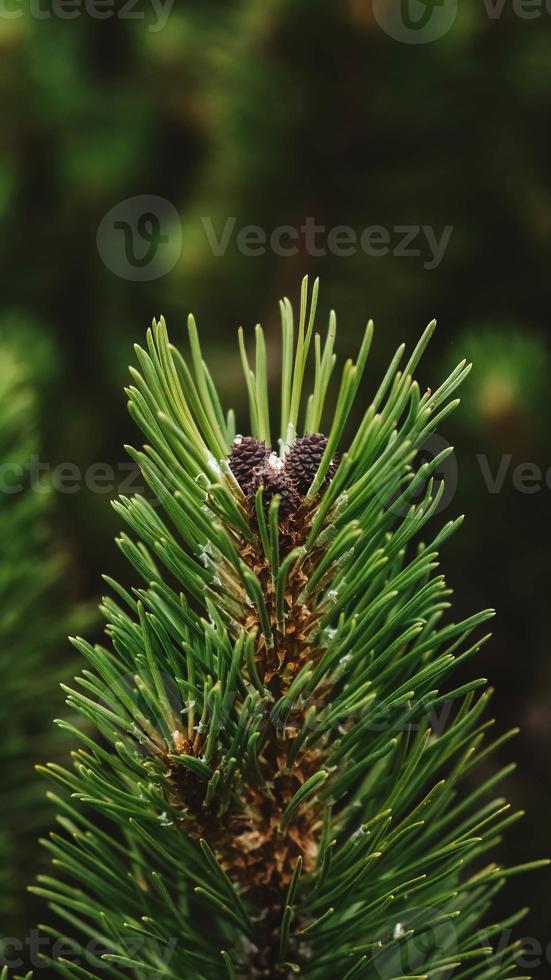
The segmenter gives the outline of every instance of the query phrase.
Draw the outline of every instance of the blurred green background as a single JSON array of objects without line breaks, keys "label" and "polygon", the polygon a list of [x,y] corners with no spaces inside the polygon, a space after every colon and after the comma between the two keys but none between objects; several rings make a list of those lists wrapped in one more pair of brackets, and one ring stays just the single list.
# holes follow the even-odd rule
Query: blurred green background
[{"label": "blurred green background", "polygon": [[[303,274],[321,275],[320,325],[337,308],[342,359],[356,347],[367,316],[374,316],[377,332],[364,399],[401,339],[411,344],[434,315],[440,327],[421,368],[420,382],[432,386],[464,355],[476,361],[461,407],[442,433],[457,448],[458,486],[448,497],[446,518],[465,511],[468,519],[444,555],[444,567],[456,592],[457,616],[491,604],[498,610],[493,641],[482,652],[477,670],[496,682],[495,713],[499,732],[518,723],[523,731],[498,761],[519,760],[504,790],[528,815],[509,834],[499,857],[511,863],[550,854],[551,663],[549,658],[550,370],[548,320],[551,303],[551,61],[551,16],[544,7],[534,19],[483,0],[463,0],[447,32],[425,44],[388,35],[384,0],[238,0],[167,3],[161,12],[146,0],[103,20],[82,2],[67,8],[39,0],[4,0],[0,14],[0,93],[3,115],[0,178],[1,329],[20,340],[25,356],[33,361],[40,406],[40,458],[50,469],[71,462],[83,474],[99,462],[109,467],[99,493],[82,480],[75,491],[54,493],[55,545],[68,560],[71,596],[85,601],[98,594],[103,570],[127,582],[131,576],[112,541],[120,526],[108,502],[121,484],[139,486],[121,446],[139,439],[126,414],[123,391],[129,364],[151,318],[164,312],[174,341],[183,341],[186,314],[194,310],[211,368],[226,403],[234,403],[244,431],[247,426],[235,331],[240,322],[250,330],[259,319],[268,329],[274,377],[278,368],[277,300],[285,293],[296,303]],[[523,971],[544,977],[551,973],[551,893],[548,875],[514,878],[500,912],[530,903],[532,912],[519,931],[542,945]],[[253,256],[237,232],[251,224],[268,237],[282,224],[298,230],[293,255],[268,246]],[[344,249],[328,238],[329,230],[345,225],[357,235],[378,225],[378,247]],[[323,227],[313,243],[300,229],[308,218]],[[227,247],[212,248],[227,228]],[[437,257],[430,242],[446,244]]]}]

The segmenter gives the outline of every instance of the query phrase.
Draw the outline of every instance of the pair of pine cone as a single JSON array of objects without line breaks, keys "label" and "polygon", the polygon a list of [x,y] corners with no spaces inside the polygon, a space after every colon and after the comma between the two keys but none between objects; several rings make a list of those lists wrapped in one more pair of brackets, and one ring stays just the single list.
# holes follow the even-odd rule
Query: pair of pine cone
[{"label": "pair of pine cone", "polygon": [[[263,487],[264,504],[267,509],[271,500],[276,494],[280,495],[280,518],[285,519],[298,510],[302,499],[306,494],[316,475],[327,444],[327,437],[320,433],[314,433],[299,437],[286,454],[284,460],[280,460],[262,441],[250,436],[236,437],[228,462],[236,479],[250,503],[254,501],[255,494],[259,487]],[[336,462],[332,460],[323,490],[336,471]]]}]

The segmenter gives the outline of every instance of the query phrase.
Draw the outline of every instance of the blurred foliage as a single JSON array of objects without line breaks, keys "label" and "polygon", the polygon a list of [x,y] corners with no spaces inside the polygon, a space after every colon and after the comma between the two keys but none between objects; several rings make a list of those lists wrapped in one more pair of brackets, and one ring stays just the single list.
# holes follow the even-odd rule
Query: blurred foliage
[{"label": "blurred foliage", "polygon": [[[295,299],[302,273],[322,275],[322,320],[332,305],[344,311],[339,330],[345,354],[353,350],[366,319],[373,314],[379,331],[372,367],[374,378],[399,340],[411,340],[434,314],[441,324],[425,369],[427,386],[441,373],[441,364],[468,354],[477,361],[461,408],[446,434],[457,446],[460,486],[449,512],[468,511],[467,529],[448,556],[448,568],[463,609],[491,601],[498,609],[496,636],[483,668],[497,681],[496,714],[500,728],[518,721],[524,726],[517,750],[521,765],[508,793],[528,807],[530,832],[511,836],[513,862],[549,851],[545,814],[551,805],[548,767],[551,672],[545,615],[548,587],[549,486],[530,494],[516,490],[508,472],[501,493],[490,494],[478,458],[482,454],[495,473],[503,455],[549,468],[548,319],[551,302],[551,188],[549,180],[549,125],[551,113],[550,15],[521,20],[507,3],[500,18],[490,18],[482,1],[462,1],[454,27],[435,44],[405,45],[388,38],[373,19],[370,0],[188,0],[175,3],[160,30],[150,4],[143,0],[144,20],[37,17],[0,18],[0,89],[3,107],[3,146],[0,156],[1,265],[4,307],[37,320],[57,344],[56,376],[47,386],[41,421],[45,452],[51,463],[72,460],[83,470],[98,460],[119,469],[131,430],[118,392],[126,380],[132,342],[155,314],[164,313],[176,341],[190,308],[197,314],[204,348],[225,401],[236,405],[240,427],[246,427],[245,400],[232,336],[239,321],[250,329],[257,311],[264,309],[268,340],[277,355],[278,329],[271,310],[284,292]],[[213,255],[202,219],[210,221],[217,237],[233,215],[238,229],[252,223],[268,232],[283,223],[298,227],[311,215],[323,226],[430,226],[436,233],[454,227],[439,267],[427,270],[423,256],[310,255],[242,255],[232,234],[224,256]],[[113,273],[99,258],[95,234],[104,215],[120,201],[139,194],[160,194],[175,205],[182,217],[183,244],[179,261],[167,276],[133,283]],[[82,595],[92,593],[105,566],[113,570],[111,537],[118,526],[103,495],[84,489],[57,502],[58,533],[64,547],[76,556],[75,585]],[[519,900],[533,903],[532,934],[546,944],[551,905],[544,883],[518,882]]]},{"label": "blurred foliage", "polygon": [[460,335],[458,343],[465,355],[476,367],[476,387],[462,410],[460,422],[471,439],[481,432],[504,452],[509,452],[522,459],[522,452],[530,449],[530,456],[546,447],[548,420],[549,383],[551,376],[551,357],[543,337],[520,324],[510,324],[505,320],[501,323],[476,322]]},{"label": "blurred foliage", "polygon": [[[62,759],[72,746],[67,734],[51,726],[53,714],[63,708],[59,682],[69,677],[71,669],[66,633],[90,624],[92,616],[84,605],[70,607],[71,590],[66,582],[70,569],[69,557],[54,543],[52,493],[44,479],[35,487],[30,468],[39,448],[36,421],[37,398],[33,382],[32,362],[39,355],[42,370],[53,354],[47,337],[36,333],[31,325],[9,318],[0,323],[0,537],[2,544],[0,555],[0,703],[2,794],[0,822],[0,916],[4,936],[25,936],[34,925],[28,909],[25,891],[35,867],[43,863],[36,836],[51,824],[52,814],[34,770],[35,763],[44,758]],[[17,322],[17,334],[12,333]]]}]

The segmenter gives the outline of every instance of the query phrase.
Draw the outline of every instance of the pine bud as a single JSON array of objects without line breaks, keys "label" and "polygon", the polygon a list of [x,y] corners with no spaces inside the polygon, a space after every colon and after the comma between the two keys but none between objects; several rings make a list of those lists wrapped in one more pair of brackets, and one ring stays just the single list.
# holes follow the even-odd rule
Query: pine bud
[{"label": "pine bud", "polygon": [[264,442],[250,436],[237,436],[233,444],[231,453],[228,460],[231,470],[242,489],[246,491],[250,488],[255,470],[264,465],[269,456],[269,450]]}]

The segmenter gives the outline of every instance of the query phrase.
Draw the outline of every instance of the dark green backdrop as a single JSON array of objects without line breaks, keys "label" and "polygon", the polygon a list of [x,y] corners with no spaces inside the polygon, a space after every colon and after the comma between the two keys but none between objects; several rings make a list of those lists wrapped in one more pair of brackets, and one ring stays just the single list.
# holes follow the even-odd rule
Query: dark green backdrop
[{"label": "dark green backdrop", "polygon": [[[42,461],[50,467],[72,462],[82,471],[100,461],[125,480],[123,443],[135,439],[122,393],[134,341],[141,341],[151,316],[165,313],[174,341],[183,340],[186,314],[194,310],[214,374],[227,401],[243,411],[244,399],[234,329],[263,320],[277,361],[277,299],[286,292],[295,302],[303,273],[322,276],[321,317],[334,305],[338,312],[342,356],[357,346],[360,327],[370,314],[377,324],[370,382],[401,339],[412,342],[431,317],[441,325],[420,373],[429,386],[465,354],[476,360],[460,409],[443,434],[456,446],[459,482],[445,516],[466,512],[469,519],[443,558],[461,613],[492,604],[498,609],[494,639],[481,655],[478,670],[496,682],[495,713],[500,731],[518,722],[523,729],[512,750],[520,765],[505,789],[515,804],[527,807],[527,818],[508,835],[502,857],[511,862],[549,855],[551,676],[549,653],[549,523],[551,494],[549,428],[551,422],[548,327],[551,293],[551,103],[551,14],[527,18],[507,2],[502,10],[480,0],[465,0],[444,36],[423,44],[394,39],[381,25],[391,0],[363,0],[206,0],[174,3],[162,24],[147,0],[133,6],[133,15],[99,19],[77,3],[69,20],[48,2],[5,0],[0,15],[0,94],[3,116],[0,173],[2,324],[36,361],[42,404]],[[71,554],[81,599],[99,593],[99,573],[108,570],[128,581],[128,573],[111,540],[119,527],[106,491],[81,489],[56,495],[56,534]],[[530,903],[533,911],[522,930],[545,948],[551,941],[550,877],[514,878],[503,909]],[[268,237],[282,224],[299,230],[308,217],[324,228],[313,244],[298,230],[296,254],[247,254],[237,230],[252,224]],[[342,224],[359,234],[376,225],[380,252],[336,254],[326,235]],[[425,228],[438,239],[450,228],[442,260],[433,262]],[[236,219],[224,256],[214,254],[212,242]],[[547,977],[551,962],[524,972]],[[45,357],[40,335],[48,335],[54,353]],[[404,255],[405,230],[413,237]]]}]

